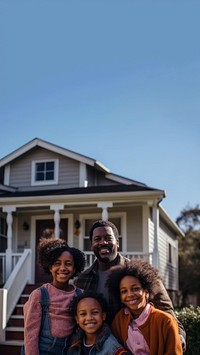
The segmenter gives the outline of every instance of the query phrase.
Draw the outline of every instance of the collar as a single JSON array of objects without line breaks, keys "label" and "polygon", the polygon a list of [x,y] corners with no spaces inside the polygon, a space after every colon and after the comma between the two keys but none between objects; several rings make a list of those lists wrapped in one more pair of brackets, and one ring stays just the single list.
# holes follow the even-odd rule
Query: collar
[{"label": "collar", "polygon": [[132,322],[138,326],[142,325],[147,319],[151,310],[151,306],[150,303],[147,303],[146,307],[144,309],[141,314],[140,314],[138,318],[134,319],[131,314],[131,313],[127,307],[124,308],[124,313],[126,314],[130,314],[131,316],[131,324]]}]

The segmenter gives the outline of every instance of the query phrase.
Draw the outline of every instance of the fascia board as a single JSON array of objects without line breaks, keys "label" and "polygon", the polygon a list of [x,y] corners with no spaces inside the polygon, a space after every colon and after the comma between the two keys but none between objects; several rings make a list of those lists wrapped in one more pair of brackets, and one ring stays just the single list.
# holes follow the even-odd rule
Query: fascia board
[{"label": "fascia board", "polygon": [[157,190],[158,191],[132,192],[104,193],[84,194],[51,196],[52,195],[44,196],[32,196],[9,198],[0,198],[0,206],[11,205],[16,205],[20,206],[26,204],[24,205],[34,206],[51,204],[54,202],[58,203],[59,202],[63,202],[65,205],[70,204],[75,204],[80,203],[78,204],[97,203],[100,201],[105,201],[109,199],[115,202],[137,202],[146,203],[150,200],[159,202],[163,197],[163,191]]},{"label": "fascia board", "polygon": [[181,229],[179,227],[170,217],[161,205],[159,206],[160,214],[163,218],[170,226],[177,234],[183,237],[185,237],[185,235]]},{"label": "fascia board", "polygon": [[0,167],[1,167],[9,163],[20,156],[36,146],[37,144],[35,139],[33,140],[19,148],[5,157],[0,160]]},{"label": "fascia board", "polygon": [[55,145],[47,142],[43,141],[40,140],[39,144],[37,145],[48,150],[50,150],[58,154],[60,154],[64,156],[78,161],[89,165],[92,166],[94,166],[96,161],[95,160],[80,154],[66,149]]},{"label": "fascia board", "polygon": [[15,188],[1,184],[0,185],[0,191],[13,192],[17,191],[16,190],[16,188]]},{"label": "fascia board", "polygon": [[80,154],[66,149],[55,145],[37,138],[36,138],[31,141],[16,150],[0,160],[0,167],[4,166],[22,155],[22,154],[26,153],[33,148],[37,146],[54,152],[58,154],[60,154],[66,157],[73,159],[91,166],[95,166],[95,163],[101,169],[102,169],[107,172],[109,172],[110,171],[99,162],[93,159]]},{"label": "fascia board", "polygon": [[111,172],[110,171],[110,170],[103,165],[103,164],[98,161],[95,161],[95,164],[102,170],[107,173]]},{"label": "fascia board", "polygon": [[124,184],[130,185],[134,183],[135,185],[140,186],[146,186],[145,184],[137,182],[134,180],[133,180],[120,176],[110,173],[111,174],[106,174],[106,176],[105,177],[110,180]]}]

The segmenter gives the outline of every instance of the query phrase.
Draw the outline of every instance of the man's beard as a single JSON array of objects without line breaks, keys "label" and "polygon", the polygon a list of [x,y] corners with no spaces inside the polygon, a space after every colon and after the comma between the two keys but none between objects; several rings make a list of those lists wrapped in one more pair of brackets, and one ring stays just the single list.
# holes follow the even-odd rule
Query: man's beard
[{"label": "man's beard", "polygon": [[113,255],[113,250],[111,248],[107,248],[109,251],[109,253],[107,257],[106,255],[102,257],[101,256],[99,252],[100,249],[95,252],[94,252],[96,256],[99,261],[105,264],[109,263],[113,261],[113,258],[114,260],[116,256]]},{"label": "man's beard", "polygon": [[102,262],[102,263],[106,263],[105,264],[110,262],[111,261],[109,257],[105,257],[103,258],[99,256],[98,255],[98,260]]}]

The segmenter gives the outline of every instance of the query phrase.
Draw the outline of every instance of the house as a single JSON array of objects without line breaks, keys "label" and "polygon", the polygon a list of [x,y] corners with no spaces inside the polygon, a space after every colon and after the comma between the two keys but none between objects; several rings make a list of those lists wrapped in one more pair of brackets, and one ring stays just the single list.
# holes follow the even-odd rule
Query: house
[{"label": "house", "polygon": [[91,158],[36,138],[21,147],[0,160],[0,282],[2,287],[0,291],[0,318],[1,324],[0,339],[5,338],[5,328],[18,299],[26,284],[38,284],[46,280],[46,276],[42,273],[37,263],[37,246],[40,236],[52,236],[65,238],[71,246],[77,247],[85,252],[89,266],[95,258],[90,250],[89,231],[92,224],[98,219],[108,219],[114,222],[119,229],[120,237],[120,252],[130,258],[144,258],[155,266],[159,268],[165,285],[174,301],[178,288],[178,247],[177,236],[183,233],[170,218],[160,204],[165,196],[165,191],[150,187],[144,184],[112,173],[101,163]]}]

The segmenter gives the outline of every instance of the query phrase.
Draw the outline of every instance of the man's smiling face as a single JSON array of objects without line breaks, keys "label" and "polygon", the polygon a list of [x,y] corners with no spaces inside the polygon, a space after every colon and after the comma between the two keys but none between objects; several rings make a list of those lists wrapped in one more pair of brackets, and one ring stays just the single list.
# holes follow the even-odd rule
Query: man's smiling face
[{"label": "man's smiling face", "polygon": [[98,260],[103,263],[107,263],[111,262],[116,258],[119,245],[119,243],[115,236],[111,227],[107,226],[102,226],[94,229],[93,232],[91,248]]}]

